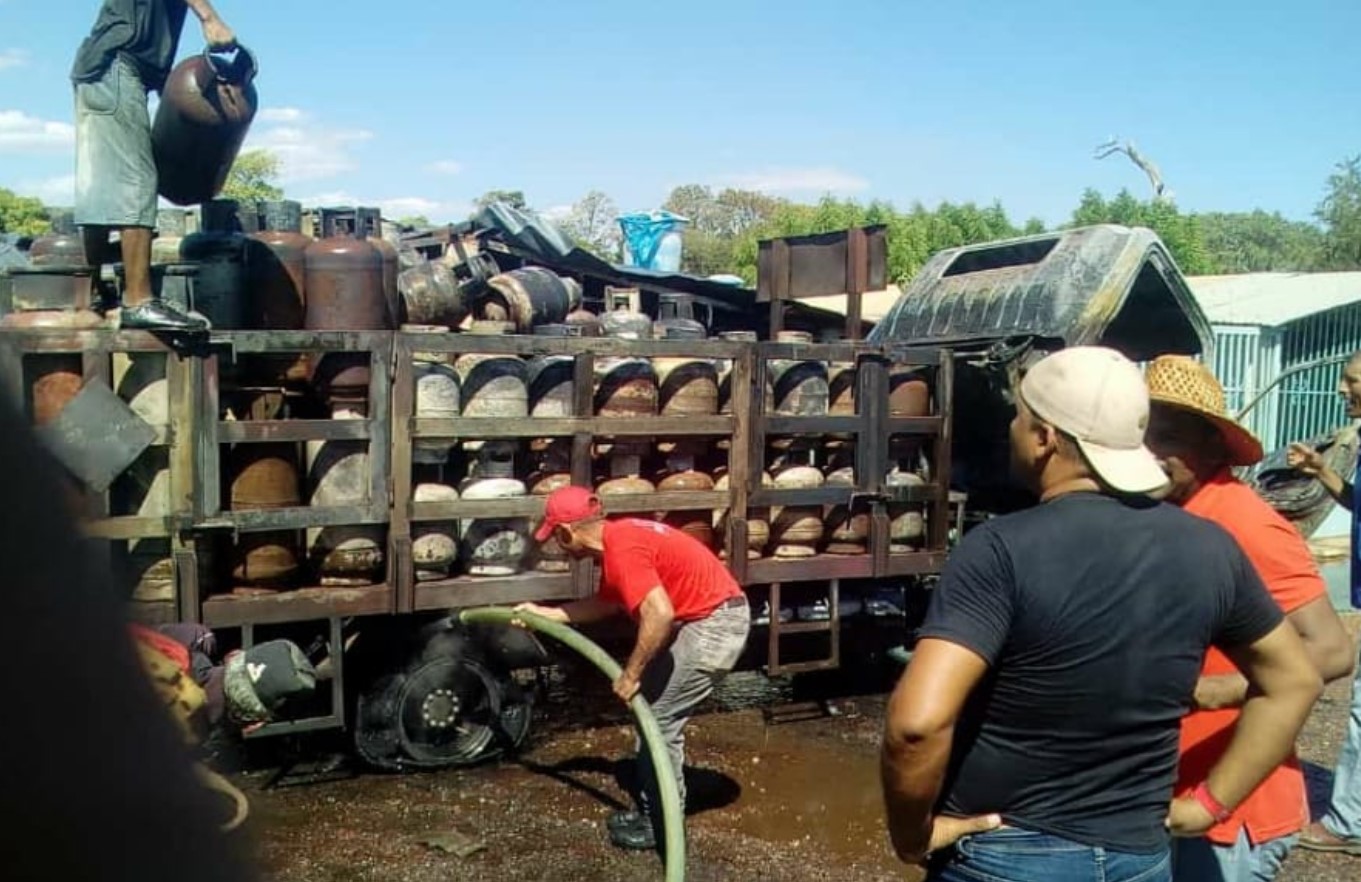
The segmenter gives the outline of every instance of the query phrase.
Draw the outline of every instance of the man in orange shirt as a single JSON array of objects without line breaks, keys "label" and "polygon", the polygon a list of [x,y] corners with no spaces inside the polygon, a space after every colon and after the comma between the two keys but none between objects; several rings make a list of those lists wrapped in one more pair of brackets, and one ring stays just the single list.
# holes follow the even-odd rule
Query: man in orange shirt
[{"label": "man in orange shirt", "polygon": [[[1354,657],[1350,641],[1326,594],[1326,588],[1305,543],[1297,531],[1229,471],[1231,467],[1252,465],[1262,459],[1262,446],[1250,432],[1227,417],[1223,388],[1205,366],[1181,355],[1157,358],[1146,371],[1152,409],[1146,441],[1169,475],[1168,500],[1221,526],[1237,540],[1271,594],[1300,634],[1310,657],[1326,682],[1349,675]],[[1303,776],[1297,759],[1292,757],[1272,773],[1242,804],[1201,838],[1179,840],[1174,851],[1173,879],[1191,882],[1266,882],[1273,878],[1307,822],[1308,812]],[[1228,657],[1211,647],[1194,694],[1196,708],[1183,720],[1177,795],[1183,795],[1199,784],[1228,747],[1248,686]]]},{"label": "man in orange shirt", "polygon": [[[595,596],[554,607],[525,603],[515,607],[559,622],[575,624],[599,620],[624,612],[639,623],[636,644],[612,689],[626,703],[640,690],[649,702],[666,743],[683,806],[686,792],[683,771],[684,726],[701,702],[711,694],[716,683],[737,663],[747,640],[751,617],[745,593],[713,552],[688,534],[654,521],[637,518],[604,519],[599,499],[586,488],[572,486],[555,490],[545,501],[545,518],[535,534],[540,543],[553,536],[570,556],[595,558],[601,565],[601,588]],[[650,755],[638,745],[639,812],[618,812],[607,821],[611,841],[621,848],[648,849],[656,847],[660,807]]]}]

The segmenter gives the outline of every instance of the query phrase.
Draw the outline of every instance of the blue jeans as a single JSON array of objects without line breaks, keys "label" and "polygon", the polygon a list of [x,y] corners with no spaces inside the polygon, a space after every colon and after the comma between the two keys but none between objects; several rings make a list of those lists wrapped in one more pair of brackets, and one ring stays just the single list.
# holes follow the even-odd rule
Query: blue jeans
[{"label": "blue jeans", "polygon": [[1013,828],[1002,829],[965,837],[955,844],[952,856],[939,867],[933,866],[927,879],[942,882],[1171,882],[1170,851],[1165,848],[1153,854],[1135,854],[1086,845],[1052,835]]},{"label": "blue jeans", "polygon": [[1328,812],[1321,819],[1322,825],[1335,835],[1345,838],[1361,840],[1361,673],[1353,683],[1349,722],[1337,764]]},{"label": "blue jeans", "polygon": [[1233,845],[1220,845],[1203,838],[1175,840],[1173,846],[1173,879],[1177,882],[1270,882],[1275,878],[1287,856],[1299,840],[1298,833],[1282,836],[1254,845],[1243,827]]}]

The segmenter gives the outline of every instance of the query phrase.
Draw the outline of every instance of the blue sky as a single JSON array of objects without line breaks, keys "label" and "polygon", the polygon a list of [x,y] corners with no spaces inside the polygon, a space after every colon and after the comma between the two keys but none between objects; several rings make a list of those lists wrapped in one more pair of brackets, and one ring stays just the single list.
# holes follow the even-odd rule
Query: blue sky
[{"label": "blue sky", "polygon": [[[470,200],[489,188],[523,189],[538,209],[560,209],[593,188],[609,193],[623,211],[655,208],[673,185],[690,182],[751,187],[810,202],[825,193],[897,203],[999,199],[1015,219],[1065,220],[1084,187],[1147,193],[1143,175],[1120,156],[1096,162],[1092,147],[1112,136],[1131,139],[1159,164],[1181,207],[1194,210],[1243,210],[1262,207],[1307,220],[1336,161],[1361,151],[1361,2],[1350,0],[1143,2],[822,2],[745,0],[651,3],[608,0],[368,3],[351,0],[217,0],[220,13],[259,57],[261,107],[248,144],[274,148],[285,162],[286,193],[310,203],[352,201],[382,204],[389,214],[425,213],[437,220],[462,217]],[[0,186],[69,203],[72,168],[70,63],[100,4],[95,0],[0,0]],[[191,14],[180,53],[198,51],[202,36]]]}]

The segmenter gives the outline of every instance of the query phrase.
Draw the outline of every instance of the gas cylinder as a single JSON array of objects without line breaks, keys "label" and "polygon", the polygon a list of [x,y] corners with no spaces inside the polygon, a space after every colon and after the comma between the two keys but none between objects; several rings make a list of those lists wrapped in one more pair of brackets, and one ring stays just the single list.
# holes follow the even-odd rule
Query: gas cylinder
[{"label": "gas cylinder", "polygon": [[250,324],[262,330],[298,330],[306,327],[306,253],[313,240],[301,233],[301,204],[290,200],[262,202],[260,214],[263,229],[249,236]]},{"label": "gas cylinder", "polygon": [[[830,554],[854,555],[866,553],[870,529],[870,515],[864,509],[856,510],[847,505],[828,506],[825,525],[828,542],[825,550]],[[825,486],[855,487],[855,476],[853,467],[848,465],[833,466],[826,475]]]},{"label": "gas cylinder", "polygon": [[[416,581],[430,581],[444,579],[449,576],[458,554],[458,530],[456,521],[425,521],[412,523],[412,556]],[[459,494],[454,488],[441,483],[421,482],[414,487],[413,498],[414,502],[452,502],[459,500]]]},{"label": "gas cylinder", "polygon": [[27,375],[32,377],[29,396],[34,425],[43,426],[54,421],[68,403],[78,395],[83,385],[82,359],[79,354],[69,355],[39,355],[26,358],[24,366],[33,372]]},{"label": "gas cylinder", "polygon": [[383,299],[387,312],[388,327],[396,327],[404,321],[409,320],[404,316],[398,288],[399,257],[396,247],[382,236],[382,223],[380,210],[374,208],[360,208],[356,210],[358,226],[364,238],[379,251],[382,261],[382,285]]},{"label": "gas cylinder", "polygon": [[[734,360],[725,358],[717,361],[716,366],[718,382],[719,413],[728,414],[732,412],[732,398],[731,377],[734,364]],[[719,337],[726,342],[736,342],[753,344],[759,339],[755,331],[726,331],[720,333]]]},{"label": "gas cylinder", "polygon": [[[889,534],[890,543],[889,548],[890,553],[907,553],[921,547],[925,534],[924,506],[920,503],[890,503],[888,507],[888,515],[890,519]],[[891,487],[918,487],[926,485],[924,479],[914,472],[903,470],[896,466],[887,476],[885,483]]]},{"label": "gas cylinder", "polygon": [[[663,416],[693,416],[712,415],[718,413],[718,375],[716,365],[709,359],[682,355],[653,357],[652,364],[657,376],[659,389],[658,402],[659,414]],[[657,324],[666,339],[680,339],[703,340],[705,334],[703,325],[691,320],[671,318]]]},{"label": "gas cylinder", "polygon": [[645,443],[630,439],[614,444],[609,455],[607,477],[598,483],[596,490],[597,495],[602,497],[614,495],[648,494],[656,491],[655,484],[641,476],[642,466],[642,456],[647,450]]},{"label": "gas cylinder", "polygon": [[[551,443],[539,452],[536,463],[529,476],[529,494],[535,497],[544,498],[559,488],[571,485],[570,464],[570,442],[559,439]],[[571,559],[561,547],[555,536],[550,536],[545,542],[537,544],[534,550],[534,569],[543,572],[565,572],[571,569]]]},{"label": "gas cylinder", "polygon": [[[749,560],[759,559],[764,553],[770,537],[770,509],[762,507],[749,507],[747,511],[747,556]],[[727,555],[726,542],[730,509],[724,508],[714,511],[714,524],[718,542],[725,546],[720,556],[726,559]],[[725,468],[720,470],[716,477],[714,489],[726,492],[730,486],[729,476]],[[774,486],[770,473],[761,472],[761,487],[770,488]]]},{"label": "gas cylinder", "polygon": [[[355,236],[352,217],[323,212],[323,238],[308,244],[304,256],[305,329],[321,331],[388,329],[387,310],[383,297],[382,254],[369,243]],[[321,358],[316,370],[316,380],[333,390],[362,390],[366,395],[370,379],[369,357],[361,353],[333,353]]]},{"label": "gas cylinder", "polygon": [[529,333],[537,325],[563,323],[567,316],[580,302],[581,287],[574,280],[560,276],[544,268],[531,266],[513,270],[494,276],[487,281],[489,291],[479,305],[483,314],[489,319],[504,316],[503,320],[512,322],[519,333]]},{"label": "gas cylinder", "polygon": [[215,330],[249,329],[248,313],[245,295],[245,237],[240,233],[236,216],[238,206],[235,201],[222,199],[209,202],[202,206],[200,231],[184,237],[180,245],[180,253],[183,260],[198,266],[194,287],[194,309],[208,319]]},{"label": "gas cylinder", "polygon": [[[468,352],[459,356],[454,365],[461,385],[463,417],[506,418],[524,417],[528,415],[528,366],[518,356],[489,353]],[[470,335],[497,335],[510,333],[514,326],[506,322],[474,321],[469,331]]]},{"label": "gas cylinder", "polygon": [[152,130],[152,149],[157,171],[159,194],[175,204],[186,205],[205,203],[220,193],[255,115],[258,102],[254,81],[258,68],[252,52],[238,45],[234,59],[206,50],[200,55],[189,57],[174,67],[161,91],[161,98]]},{"label": "gas cylinder", "polygon": [[[469,520],[464,523],[461,550],[468,574],[484,576],[507,576],[520,572],[530,544],[528,519],[523,517],[485,518]],[[465,500],[489,500],[522,497],[527,493],[524,484],[513,477],[515,443],[503,441],[488,441],[481,446],[468,478],[460,490],[460,496]]]},{"label": "gas cylinder", "polygon": [[[427,352],[413,351],[413,372],[415,387],[415,413],[418,418],[453,419],[460,414],[460,389],[458,375],[450,364],[448,353],[435,351]],[[451,438],[423,438],[413,441],[412,461],[419,464],[441,465],[445,463],[456,440]],[[446,333],[444,327],[403,324],[402,331],[408,333]]]},{"label": "gas cylinder", "polygon": [[452,271],[441,261],[427,261],[402,271],[397,278],[397,287],[408,322],[416,324],[437,325],[449,329],[457,328],[467,316],[468,311],[462,292]]},{"label": "gas cylinder", "polygon": [[[307,530],[309,556],[324,586],[346,586],[371,584],[379,578],[385,558],[383,529],[372,525],[313,527]],[[366,505],[370,497],[371,472],[367,441],[345,441],[307,441],[308,484],[312,488],[309,505],[317,507]],[[332,405],[332,419],[365,419],[367,412],[362,403]]]},{"label": "gas cylinder", "polygon": [[0,327],[20,329],[48,328],[70,330],[92,329],[103,325],[103,319],[91,309],[91,267],[52,265],[44,266],[25,266],[11,267],[5,271],[5,279],[8,284],[10,312],[5,315]]},{"label": "gas cylinder", "polygon": [[[575,404],[574,357],[569,355],[538,355],[529,360],[528,367],[528,390],[530,415],[536,417],[573,417]],[[555,337],[578,337],[581,328],[565,324],[543,324],[534,329],[534,336]]]},{"label": "gas cylinder", "polygon": [[[889,373],[889,409],[891,417],[917,417],[930,415],[930,388],[925,375],[921,369],[906,365],[893,365]],[[924,438],[917,435],[895,435],[890,438],[890,456],[902,462],[914,463],[918,460]]]},{"label": "gas cylinder", "polygon": [[594,313],[582,307],[578,307],[569,313],[564,321],[569,325],[580,329],[579,336],[588,337],[599,337],[603,335],[603,331],[600,318]]},{"label": "gas cylinder", "polygon": [[600,316],[602,332],[606,336],[627,339],[649,339],[652,335],[652,321],[650,317],[636,309],[634,302],[637,292],[626,290],[609,292],[609,309]]},{"label": "gas cylinder", "polygon": [[[829,402],[828,366],[820,360],[796,359],[775,359],[770,362],[770,373],[773,386],[774,409],[776,413],[803,416],[819,416],[827,414]],[[777,335],[777,343],[809,344],[813,340],[810,333],[799,331],[780,331]]]},{"label": "gas cylinder", "polygon": [[187,213],[184,209],[161,209],[157,211],[156,235],[152,243],[152,265],[176,264],[181,261],[180,247],[184,238],[188,234],[186,217]]},{"label": "gas cylinder", "polygon": [[[166,447],[153,447],[148,449],[120,476],[119,485],[123,499],[120,509],[138,517],[167,517],[171,511],[169,451]],[[158,602],[173,601],[175,596],[175,568],[169,539],[162,536],[130,540],[127,546],[132,585],[131,599],[141,602]]]},{"label": "gas cylinder", "polygon": [[[229,458],[229,505],[232,511],[269,510],[302,506],[297,447],[289,443],[253,443],[236,445]],[[236,542],[232,564],[232,578],[237,585],[273,589],[289,588],[296,584],[299,574],[300,536],[297,530],[241,533]]]},{"label": "gas cylinder", "polygon": [[54,222],[50,232],[33,240],[29,248],[28,257],[31,264],[35,266],[84,266],[88,265],[84,251],[83,237],[75,226],[71,213],[65,213]]},{"label": "gas cylinder", "polygon": [[[668,455],[665,468],[659,476],[656,486],[657,492],[688,491],[711,491],[716,487],[712,476],[696,470],[693,444],[687,444]],[[690,535],[707,547],[712,548],[715,540],[713,528],[713,509],[690,509],[667,512],[663,518],[664,522]]]},{"label": "gas cylinder", "polygon": [[[821,506],[773,506],[771,513],[770,541],[774,546],[774,557],[806,557],[815,555],[824,533]],[[817,468],[792,458],[780,458],[771,469],[775,489],[809,489],[823,486],[824,476]]]}]

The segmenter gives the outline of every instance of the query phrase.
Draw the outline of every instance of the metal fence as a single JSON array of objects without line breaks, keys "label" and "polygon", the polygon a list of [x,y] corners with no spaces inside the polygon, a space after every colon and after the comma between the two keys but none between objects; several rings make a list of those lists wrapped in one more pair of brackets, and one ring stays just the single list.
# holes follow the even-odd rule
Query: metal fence
[{"label": "metal fence", "polygon": [[1342,360],[1361,349],[1361,303],[1353,303],[1308,316],[1276,329],[1251,326],[1215,326],[1214,370],[1225,388],[1229,411],[1237,413],[1284,372],[1317,361],[1327,362],[1286,377],[1255,405],[1244,421],[1270,451],[1291,443],[1336,430],[1348,421],[1336,391]]}]

